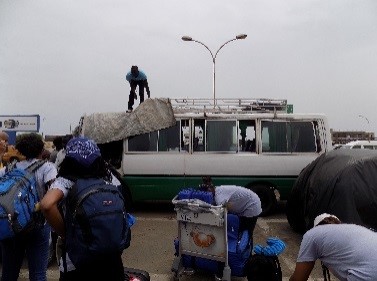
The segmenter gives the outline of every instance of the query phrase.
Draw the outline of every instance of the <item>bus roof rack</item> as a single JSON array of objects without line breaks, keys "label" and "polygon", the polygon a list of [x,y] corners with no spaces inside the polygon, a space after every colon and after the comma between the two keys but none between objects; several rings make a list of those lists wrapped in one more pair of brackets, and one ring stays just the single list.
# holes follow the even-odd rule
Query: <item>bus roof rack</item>
[{"label": "bus roof rack", "polygon": [[239,113],[246,112],[244,113],[257,112],[276,112],[285,113],[289,112],[289,106],[286,99],[249,98],[230,98],[216,99],[216,105],[213,99],[197,98],[170,98],[171,103],[174,110],[180,112],[186,111],[207,112],[230,113],[235,112]]}]

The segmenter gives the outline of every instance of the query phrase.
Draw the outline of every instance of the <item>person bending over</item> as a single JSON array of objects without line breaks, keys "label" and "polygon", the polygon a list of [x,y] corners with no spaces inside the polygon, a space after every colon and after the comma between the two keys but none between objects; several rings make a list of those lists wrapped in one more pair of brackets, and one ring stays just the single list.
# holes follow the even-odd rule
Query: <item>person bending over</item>
[{"label": "person bending over", "polygon": [[359,225],[342,223],[335,215],[325,213],[316,217],[314,221],[314,227],[306,232],[303,237],[300,248],[295,269],[293,274],[290,278],[290,281],[303,281],[308,280],[317,259],[323,263],[335,277],[342,281],[349,280],[377,280],[377,233],[369,229]]},{"label": "person bending over", "polygon": [[150,97],[150,92],[149,88],[146,74],[141,70],[138,69],[138,66],[131,66],[131,71],[127,73],[126,78],[130,85],[130,91],[128,104],[128,108],[127,112],[132,112],[134,103],[134,100],[137,99],[136,90],[137,86],[139,86],[140,105],[144,100],[144,88],[145,88],[149,99]]},{"label": "person bending over", "polygon": [[240,217],[240,230],[247,229],[252,243],[253,232],[258,218],[262,211],[260,199],[256,193],[244,187],[233,185],[225,185],[215,186],[213,185],[211,177],[207,176],[203,176],[203,183],[200,187],[200,189],[205,191],[209,191],[213,193],[216,205],[223,205],[227,208],[229,212],[236,215]]}]

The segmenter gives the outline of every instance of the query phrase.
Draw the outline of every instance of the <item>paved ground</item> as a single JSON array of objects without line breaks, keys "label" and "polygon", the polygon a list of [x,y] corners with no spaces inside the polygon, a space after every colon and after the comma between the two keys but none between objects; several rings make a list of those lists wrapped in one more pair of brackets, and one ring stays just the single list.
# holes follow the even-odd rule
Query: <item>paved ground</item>
[{"label": "paved ground", "polygon": [[[133,213],[137,218],[137,222],[132,229],[132,238],[131,245],[123,254],[124,265],[126,266],[145,270],[149,272],[152,281],[170,281],[174,279],[171,270],[174,257],[174,251],[173,240],[178,234],[178,226],[175,216],[176,214],[171,204],[154,204],[144,204],[138,207]],[[286,219],[284,211],[284,204],[280,204],[278,212],[271,216],[264,218],[259,218],[254,234],[254,244],[264,244],[267,238],[272,236],[276,236],[283,240],[287,246],[286,250],[279,257],[282,268],[284,280],[288,280],[294,268],[299,246],[302,236],[292,231]],[[186,276],[180,279],[183,281],[194,281],[215,280],[213,275],[200,272],[190,276]],[[58,280],[59,273],[55,263],[48,269],[48,280]],[[323,280],[322,272],[318,261],[313,272],[310,280]],[[25,266],[22,270],[20,281],[27,280],[27,271]],[[246,280],[246,278],[231,278],[236,281]],[[332,276],[331,280],[337,280]]]}]

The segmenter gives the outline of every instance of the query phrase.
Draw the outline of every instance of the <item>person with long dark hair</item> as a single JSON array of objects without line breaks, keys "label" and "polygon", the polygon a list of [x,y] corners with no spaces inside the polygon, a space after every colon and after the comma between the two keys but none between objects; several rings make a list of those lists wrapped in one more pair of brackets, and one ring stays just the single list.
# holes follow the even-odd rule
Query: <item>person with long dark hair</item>
[{"label": "person with long dark hair", "polygon": [[[58,176],[56,180],[41,202],[41,208],[47,220],[59,236],[64,240],[66,233],[66,226],[64,220],[64,216],[68,209],[65,205],[67,197],[78,179],[102,179],[107,184],[111,184],[114,180],[110,171],[106,163],[102,157],[99,149],[95,142],[86,138],[78,137],[70,140],[66,147],[66,156],[61,164]],[[76,267],[70,258],[69,253],[62,257],[59,263],[60,269],[60,280],[68,281],[81,280],[114,280],[112,281],[124,280],[124,271],[121,256],[122,252],[117,252],[101,256],[86,266]],[[63,211],[59,206],[63,205]]]}]

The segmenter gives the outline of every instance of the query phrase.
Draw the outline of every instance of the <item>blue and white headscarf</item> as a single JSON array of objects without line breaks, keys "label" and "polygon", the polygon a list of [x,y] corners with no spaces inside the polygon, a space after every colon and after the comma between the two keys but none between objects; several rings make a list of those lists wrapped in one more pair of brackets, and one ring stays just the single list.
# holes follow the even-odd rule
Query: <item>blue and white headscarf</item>
[{"label": "blue and white headscarf", "polygon": [[70,157],[74,159],[82,165],[86,167],[89,167],[97,158],[101,156],[100,150],[94,141],[83,137],[72,138],[67,144],[66,149],[66,157]]}]

